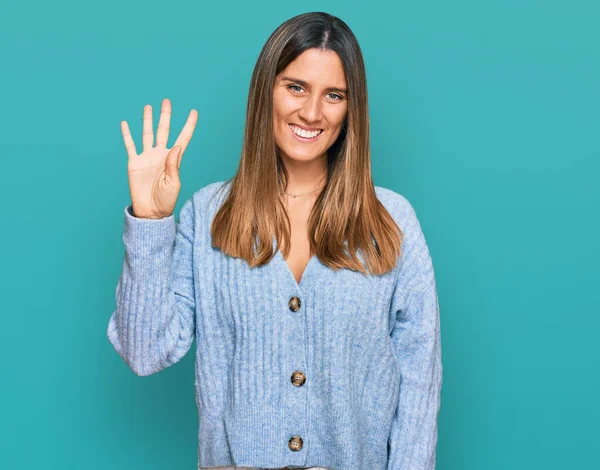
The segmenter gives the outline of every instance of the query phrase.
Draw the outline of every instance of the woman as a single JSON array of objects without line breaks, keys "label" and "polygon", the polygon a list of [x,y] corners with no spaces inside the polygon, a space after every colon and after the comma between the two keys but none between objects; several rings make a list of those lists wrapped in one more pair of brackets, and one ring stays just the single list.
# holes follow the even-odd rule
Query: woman
[{"label": "woman", "polygon": [[125,208],[125,256],[116,294],[117,307],[110,319],[107,335],[116,350],[137,375],[151,375],[181,360],[196,338],[196,393],[199,416],[198,468],[300,468],[350,470],[434,469],[442,376],[439,310],[432,260],[416,214],[408,200],[394,191],[373,185],[370,172],[369,129],[365,67],[357,40],[344,21],[325,13],[315,12],[292,17],[273,32],[258,58],[251,81],[242,154],[238,171],[231,180],[212,183],[195,192],[183,205],[177,225],[173,214],[180,187],[179,170],[182,156],[192,136],[198,115],[194,109],[171,150],[167,148],[171,104],[164,99],[154,147],[151,106],[144,107],[143,152],[138,156],[126,122],[121,126],[129,157],[128,171],[132,204]]}]

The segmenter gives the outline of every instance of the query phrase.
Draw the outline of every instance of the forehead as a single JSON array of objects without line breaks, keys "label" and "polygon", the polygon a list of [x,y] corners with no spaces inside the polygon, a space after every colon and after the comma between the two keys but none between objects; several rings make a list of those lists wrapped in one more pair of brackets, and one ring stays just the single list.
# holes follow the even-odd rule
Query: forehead
[{"label": "forehead", "polygon": [[329,50],[322,50],[311,48],[303,52],[282,71],[280,76],[289,76],[303,80],[315,86],[326,86],[344,88],[346,87],[346,80],[341,60],[336,52]]}]

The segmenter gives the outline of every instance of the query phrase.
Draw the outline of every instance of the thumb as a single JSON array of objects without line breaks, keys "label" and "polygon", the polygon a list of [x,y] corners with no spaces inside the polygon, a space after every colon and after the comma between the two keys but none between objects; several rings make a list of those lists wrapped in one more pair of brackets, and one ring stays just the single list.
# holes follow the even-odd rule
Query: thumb
[{"label": "thumb", "polygon": [[169,152],[166,159],[165,168],[165,172],[167,176],[171,177],[176,180],[179,178],[178,163],[179,157],[181,150],[181,146],[174,146]]}]

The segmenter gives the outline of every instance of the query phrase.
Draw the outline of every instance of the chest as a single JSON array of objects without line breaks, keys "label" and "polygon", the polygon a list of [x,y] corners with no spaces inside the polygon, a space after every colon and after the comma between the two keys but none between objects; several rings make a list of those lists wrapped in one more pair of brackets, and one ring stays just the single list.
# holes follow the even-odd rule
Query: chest
[{"label": "chest", "polygon": [[288,256],[285,260],[291,272],[297,283],[300,283],[305,269],[311,257],[309,240],[308,235],[308,224],[309,210],[300,208],[295,210],[294,214],[289,216],[291,228],[291,241],[290,250]]}]

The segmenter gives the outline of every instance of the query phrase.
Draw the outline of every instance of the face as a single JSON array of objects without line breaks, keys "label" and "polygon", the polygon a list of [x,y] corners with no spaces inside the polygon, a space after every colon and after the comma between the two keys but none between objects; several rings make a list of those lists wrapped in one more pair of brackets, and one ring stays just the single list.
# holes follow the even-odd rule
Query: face
[{"label": "face", "polygon": [[326,158],[327,149],[336,141],[347,114],[347,88],[344,70],[338,55],[333,51],[329,50],[307,49],[293,61],[276,77],[273,96],[274,104],[274,130],[276,142],[282,157],[300,161],[307,161],[319,158]]}]

